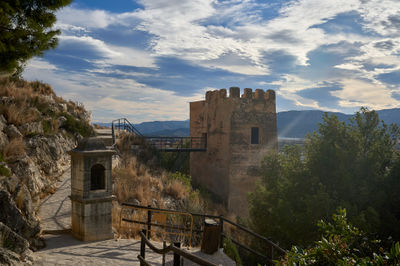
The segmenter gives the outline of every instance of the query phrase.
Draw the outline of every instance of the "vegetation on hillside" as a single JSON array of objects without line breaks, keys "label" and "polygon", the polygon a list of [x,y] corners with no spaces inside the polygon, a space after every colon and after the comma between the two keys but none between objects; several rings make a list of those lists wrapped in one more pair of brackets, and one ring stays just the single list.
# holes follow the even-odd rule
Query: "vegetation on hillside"
[{"label": "vegetation on hillside", "polygon": [[399,134],[399,127],[392,125],[388,126],[380,120],[376,112],[362,108],[348,124],[339,121],[335,115],[324,115],[324,121],[319,126],[318,132],[308,136],[304,148],[297,146],[288,146],[279,154],[271,154],[262,160],[263,176],[255,191],[249,195],[250,213],[251,224],[256,231],[266,236],[271,237],[282,246],[289,249],[293,245],[307,247],[313,244],[320,236],[316,222],[322,219],[328,221],[331,215],[339,207],[347,209],[349,221],[368,235],[373,235],[381,239],[400,240],[400,234],[400,160],[398,148]]},{"label": "vegetation on hillside", "polygon": [[0,1],[0,71],[8,72],[12,72],[19,68],[19,72],[26,61],[34,56],[41,55],[46,50],[56,47],[57,43],[56,36],[60,34],[60,30],[53,29],[56,19],[55,12],[66,5],[70,4],[71,0],[58,0],[54,1],[38,0],[27,0],[23,1],[7,0]]},{"label": "vegetation on hillside", "polygon": [[345,209],[338,209],[337,213],[333,215],[333,223],[326,222],[322,220],[316,223],[322,233],[321,239],[315,242],[311,248],[303,249],[299,247],[293,246],[289,253],[277,263],[280,265],[400,265],[400,246],[399,242],[393,243],[390,248],[384,248],[381,241],[373,238],[348,222]]},{"label": "vegetation on hillside", "polygon": [[[42,123],[38,126],[44,130],[39,134],[50,135],[57,133],[59,129],[64,129],[72,135],[79,134],[84,137],[89,136],[93,134],[93,130],[89,123],[89,118],[88,113],[81,104],[70,101],[67,101],[62,98],[57,96],[50,85],[38,81],[30,82],[22,80],[11,80],[6,78],[0,80],[0,95],[2,103],[0,107],[0,115],[3,115],[7,122],[18,127],[33,123]],[[39,133],[31,132],[28,128],[23,132],[26,137],[31,137]]]},{"label": "vegetation on hillside", "polygon": [[[90,113],[85,110],[82,105],[71,101],[67,101],[57,96],[49,85],[37,81],[29,82],[15,78],[1,78],[0,83],[0,194],[1,198],[0,233],[4,239],[0,243],[0,261],[12,265],[17,264],[7,255],[11,252],[17,252],[19,258],[24,260],[24,264],[28,264],[31,256],[24,256],[29,253],[29,249],[35,250],[44,247],[45,243],[41,236],[40,223],[37,214],[37,206],[41,199],[54,191],[57,179],[63,172],[68,164],[69,157],[66,151],[73,149],[80,138],[91,135],[93,131],[90,125]],[[22,248],[15,249],[16,245]],[[19,238],[13,238],[16,234]]]},{"label": "vegetation on hillside", "polygon": [[[209,209],[211,214],[214,213],[207,200],[202,196],[200,191],[192,188],[190,176],[184,173],[178,172],[170,172],[162,166],[161,159],[162,156],[143,139],[131,134],[126,134],[118,140],[117,147],[121,154],[121,163],[113,170],[114,188],[114,192],[119,203],[129,202],[144,206],[150,205],[153,207],[170,209],[198,213],[202,213]],[[119,230],[124,236],[136,236],[139,230],[139,226],[132,224],[125,224]],[[114,227],[119,228],[120,219],[119,214],[120,208],[119,204],[114,204]],[[134,218],[146,222],[147,212],[143,212]],[[202,221],[200,219],[193,222],[199,226]],[[183,221],[174,221],[178,224]]]}]

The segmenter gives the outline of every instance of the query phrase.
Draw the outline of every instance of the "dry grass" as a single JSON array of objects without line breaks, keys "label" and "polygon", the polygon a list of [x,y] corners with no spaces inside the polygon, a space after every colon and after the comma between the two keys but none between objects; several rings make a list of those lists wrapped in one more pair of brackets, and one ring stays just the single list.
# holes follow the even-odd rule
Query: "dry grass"
[{"label": "dry grass", "polygon": [[[190,177],[177,173],[169,173],[152,164],[154,156],[143,141],[143,140],[133,135],[123,134],[118,141],[118,148],[122,154],[122,160],[120,166],[113,171],[114,185],[114,194],[117,196],[118,202],[124,202],[135,203],[137,199],[142,206],[149,206],[163,208],[173,208],[180,211],[197,213],[218,214],[226,215],[226,211],[222,204],[215,210],[217,204],[211,203],[208,198],[205,200],[199,190],[192,190],[190,183]],[[140,227],[132,223],[122,222],[120,229],[119,224],[120,207],[117,203],[114,207],[114,215],[113,219],[114,227],[118,229],[122,237],[135,237]],[[139,145],[140,149],[139,158],[132,157],[130,146]],[[135,220],[145,221],[147,216],[146,212],[135,212]],[[203,224],[203,219],[194,219],[195,228],[199,228]],[[169,221],[175,224],[181,224],[184,222],[178,216]],[[193,244],[199,243],[199,239],[193,237]],[[129,214],[124,214],[124,218],[132,219]]]},{"label": "dry grass", "polygon": [[135,199],[139,201],[141,205],[151,205],[154,198],[157,202],[159,207],[163,207],[163,203],[161,200],[161,192],[163,188],[163,184],[160,178],[156,177],[153,177],[145,166],[137,162],[135,157],[131,157],[130,159],[126,160],[124,164],[119,167],[114,169],[114,174],[113,174],[115,186],[115,194],[119,202],[133,202]]},{"label": "dry grass", "polygon": [[28,85],[33,88],[33,91],[39,94],[44,95],[48,95],[55,96],[55,93],[51,86],[49,84],[37,81],[29,82],[23,81],[29,84]]},{"label": "dry grass", "polygon": [[55,95],[51,87],[47,84],[43,84],[37,81],[33,82],[29,82],[21,80],[19,81],[11,81],[7,79],[0,80],[0,97],[7,97],[9,102],[7,104],[3,104],[0,109],[0,113],[5,116],[9,123],[12,123],[16,125],[20,125],[36,121],[40,118],[37,110],[42,106],[48,105],[46,97]]},{"label": "dry grass", "polygon": [[3,152],[3,156],[6,161],[12,161],[17,159],[25,155],[26,154],[25,149],[25,144],[22,138],[14,138],[4,147]]},{"label": "dry grass", "polygon": [[1,106],[0,111],[5,117],[8,122],[12,124],[18,125],[22,125],[26,123],[30,123],[38,120],[38,114],[35,110],[25,103],[19,103],[18,105],[16,104],[5,105]]},{"label": "dry grass", "polygon": [[55,135],[58,131],[59,127],[59,121],[57,119],[53,119],[50,121],[51,126],[52,126],[53,132]]},{"label": "dry grass", "polygon": [[185,185],[184,185],[178,180],[172,180],[166,185],[165,189],[165,193],[171,196],[176,199],[181,200],[185,199],[189,194],[189,192]]}]

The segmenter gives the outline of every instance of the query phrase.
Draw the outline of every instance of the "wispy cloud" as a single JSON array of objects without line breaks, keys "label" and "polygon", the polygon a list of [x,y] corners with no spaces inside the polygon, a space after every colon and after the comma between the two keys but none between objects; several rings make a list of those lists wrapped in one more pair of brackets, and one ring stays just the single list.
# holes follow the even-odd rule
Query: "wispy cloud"
[{"label": "wispy cloud", "polygon": [[67,99],[84,103],[86,108],[92,111],[94,121],[108,121],[114,118],[125,116],[124,117],[132,118],[132,121],[139,122],[155,120],[167,120],[171,119],[182,120],[188,119],[189,109],[189,102],[198,100],[204,97],[205,90],[201,89],[192,96],[188,97],[178,95],[171,91],[153,88],[130,79],[121,79],[105,77],[100,77],[90,73],[70,73],[54,72],[58,69],[53,65],[49,64],[44,61],[39,59],[34,59],[24,73],[25,77],[29,79],[37,79],[42,77],[46,77],[46,82],[52,84],[57,93]]},{"label": "wispy cloud", "polygon": [[[307,108],[351,112],[362,106],[374,108],[387,108],[399,106],[400,102],[394,96],[399,94],[400,72],[400,2],[393,0],[338,0],[332,1],[310,0],[272,1],[250,0],[139,0],[139,8],[118,13],[100,8],[93,9],[83,8],[76,4],[59,11],[57,27],[63,30],[59,48],[39,60],[33,60],[25,75],[31,77],[35,75],[54,81],[65,95],[77,99],[81,97],[86,105],[94,109],[95,117],[110,118],[118,113],[127,112],[132,115],[142,114],[149,119],[181,117],[184,112],[187,118],[187,100],[202,100],[204,88],[220,86],[226,87],[243,84],[247,87],[262,85],[276,89],[281,109]],[[311,94],[326,89],[327,93]],[[319,97],[333,97],[328,101]],[[128,93],[136,98],[124,97]],[[85,90],[85,97],[78,96]]]}]

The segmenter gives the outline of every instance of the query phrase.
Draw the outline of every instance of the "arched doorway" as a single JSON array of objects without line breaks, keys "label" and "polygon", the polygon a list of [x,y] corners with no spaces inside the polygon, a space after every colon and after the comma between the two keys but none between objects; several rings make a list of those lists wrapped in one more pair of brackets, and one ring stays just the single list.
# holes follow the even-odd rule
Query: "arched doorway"
[{"label": "arched doorway", "polygon": [[92,166],[91,171],[91,182],[90,189],[92,190],[96,190],[105,189],[105,169],[103,165],[99,164],[96,164]]}]

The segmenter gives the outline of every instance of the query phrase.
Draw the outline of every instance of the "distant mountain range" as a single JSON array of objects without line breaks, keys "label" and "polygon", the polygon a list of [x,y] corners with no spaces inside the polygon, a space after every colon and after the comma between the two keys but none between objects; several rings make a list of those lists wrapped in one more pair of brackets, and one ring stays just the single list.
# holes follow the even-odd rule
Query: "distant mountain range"
[{"label": "distant mountain range", "polygon": [[[304,138],[307,134],[317,130],[318,128],[318,123],[322,123],[322,115],[326,112],[317,110],[306,110],[304,111],[286,111],[277,113],[277,120],[278,136],[286,138]],[[143,134],[149,136],[189,136],[189,120],[182,121],[161,121],[145,122],[133,125]],[[386,109],[377,111],[381,120],[384,120],[386,124],[394,123],[400,125],[400,108],[395,108],[393,109]],[[342,121],[348,121],[354,115],[351,115],[335,112],[336,113],[328,112],[330,114],[334,114]],[[95,123],[101,125],[110,126],[110,123]]]}]

